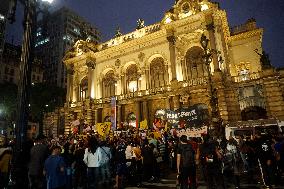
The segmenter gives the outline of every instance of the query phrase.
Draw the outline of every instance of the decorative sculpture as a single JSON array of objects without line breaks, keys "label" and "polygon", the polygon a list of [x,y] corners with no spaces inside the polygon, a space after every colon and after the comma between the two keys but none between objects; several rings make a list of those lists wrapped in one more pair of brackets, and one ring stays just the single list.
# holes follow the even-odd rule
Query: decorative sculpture
[{"label": "decorative sculpture", "polygon": [[143,19],[139,18],[137,21],[137,29],[136,27],[137,30],[141,29],[145,27],[145,24]]},{"label": "decorative sculpture", "polygon": [[255,49],[255,51],[259,56],[260,58],[260,62],[263,69],[267,69],[272,67],[269,57],[269,54],[264,51],[262,51],[262,54],[258,52],[258,49]]},{"label": "decorative sculpture", "polygon": [[117,27],[115,34],[115,38],[122,36],[122,34],[120,28],[121,27]]}]

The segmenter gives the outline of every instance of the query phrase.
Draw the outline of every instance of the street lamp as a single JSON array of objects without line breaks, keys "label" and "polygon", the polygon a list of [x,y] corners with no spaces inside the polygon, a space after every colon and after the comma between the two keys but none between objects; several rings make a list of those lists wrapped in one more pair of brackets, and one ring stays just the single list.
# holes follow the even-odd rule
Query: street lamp
[{"label": "street lamp", "polygon": [[208,75],[209,90],[211,111],[211,125],[213,122],[215,123],[219,121],[218,102],[217,91],[213,86],[211,72],[211,65],[210,65],[212,61],[212,50],[208,48],[209,39],[208,39],[203,33],[200,40],[200,43],[204,51],[204,53],[202,57],[205,64],[206,64]]},{"label": "street lamp", "polygon": [[[14,160],[14,176],[16,180],[16,187],[24,187],[21,182],[22,181],[19,177],[23,177],[25,173],[25,165],[22,165],[23,163],[21,159],[21,156],[28,152],[25,151],[25,145],[27,132],[29,105],[29,100],[31,84],[31,68],[34,57],[35,38],[37,17],[37,8],[40,8],[40,0],[18,0],[22,4],[24,8],[24,19],[23,23],[24,31],[22,49],[21,59],[20,66],[20,77],[18,85],[17,111],[16,132],[16,142]],[[16,0],[12,0],[13,4],[11,8],[12,11],[9,18],[12,23],[15,19],[15,13],[17,2]],[[52,2],[52,0],[42,0],[45,7],[46,7],[46,2]]]}]

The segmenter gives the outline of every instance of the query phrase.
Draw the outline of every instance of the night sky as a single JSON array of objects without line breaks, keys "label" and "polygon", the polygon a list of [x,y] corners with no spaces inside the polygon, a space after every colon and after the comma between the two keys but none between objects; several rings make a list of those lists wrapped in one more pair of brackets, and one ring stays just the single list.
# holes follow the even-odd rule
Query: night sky
[{"label": "night sky", "polygon": [[[160,21],[167,10],[174,4],[174,0],[54,0],[53,7],[52,9],[57,9],[63,6],[65,6],[73,10],[83,17],[89,22],[99,29],[102,34],[102,41],[105,41],[113,37],[117,26],[120,26],[122,33],[125,34],[135,30],[137,19],[141,18],[145,20],[145,25],[150,25]],[[214,0],[220,3],[221,8],[227,11],[230,27],[245,23],[247,19],[254,17],[256,19],[258,27],[264,28],[263,46],[265,51],[270,54],[270,58],[273,65],[277,67],[283,67],[284,51],[284,0]],[[14,43],[20,43],[21,39],[21,21],[23,16],[23,12],[20,6],[17,11],[17,21],[14,25],[9,25],[6,37],[9,43],[14,35]]]}]

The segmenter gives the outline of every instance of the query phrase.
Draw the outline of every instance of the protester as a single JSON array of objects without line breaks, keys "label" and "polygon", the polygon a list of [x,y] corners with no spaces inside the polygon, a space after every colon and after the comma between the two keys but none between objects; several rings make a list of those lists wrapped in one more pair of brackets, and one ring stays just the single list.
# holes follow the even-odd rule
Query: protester
[{"label": "protester", "polygon": [[115,153],[115,160],[116,168],[115,183],[114,188],[121,189],[119,188],[123,188],[123,183],[127,174],[126,157],[125,152],[127,147],[124,140],[120,138],[117,144],[116,150]]},{"label": "protester", "polygon": [[47,185],[47,189],[65,189],[67,184],[66,165],[64,161],[63,157],[60,156],[61,152],[61,147],[59,146],[53,146],[51,150],[52,150],[52,152],[50,156],[46,159],[44,166],[44,170],[43,172],[46,177]]},{"label": "protester", "polygon": [[28,172],[30,187],[32,189],[40,189],[44,188],[45,184],[45,177],[44,179],[43,173],[44,163],[49,154],[49,150],[47,146],[44,142],[45,141],[45,137],[43,135],[39,135],[35,140],[35,145],[31,148],[30,153],[30,157],[28,169],[29,169]]},{"label": "protester", "polygon": [[203,144],[200,145],[200,157],[202,168],[202,170],[207,186],[208,189],[212,189],[214,188],[221,189],[225,189],[224,182],[221,167],[221,159],[222,157],[216,145],[216,142],[212,141],[209,135],[205,135],[207,136],[204,136],[204,140]]},{"label": "protester", "polygon": [[88,188],[96,188],[97,184],[99,180],[98,174],[99,162],[99,149],[98,151],[99,144],[97,140],[94,136],[93,136],[89,138],[88,144],[88,148],[85,149],[84,160],[84,161],[87,166],[87,172],[88,184]]},{"label": "protester", "polygon": [[12,150],[7,144],[3,144],[0,148],[0,188],[4,188],[7,187],[9,178],[10,165],[12,158]]},{"label": "protester", "polygon": [[180,144],[177,151],[177,168],[178,174],[180,177],[180,179],[181,189],[195,189],[197,188],[196,183],[196,175],[195,156],[195,152],[191,144],[189,142],[188,144],[187,136],[183,135],[180,138]]}]

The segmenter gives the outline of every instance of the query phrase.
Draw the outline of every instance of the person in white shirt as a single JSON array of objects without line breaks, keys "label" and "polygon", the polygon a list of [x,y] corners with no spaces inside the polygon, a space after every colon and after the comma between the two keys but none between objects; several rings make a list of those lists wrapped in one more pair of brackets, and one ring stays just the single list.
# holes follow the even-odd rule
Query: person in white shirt
[{"label": "person in white shirt", "polygon": [[99,178],[98,177],[98,173],[100,165],[100,159],[102,159],[101,155],[100,148],[98,148],[98,142],[96,138],[95,137],[91,137],[88,142],[88,148],[85,149],[84,159],[83,160],[87,166],[87,172],[88,188],[96,188]]}]

